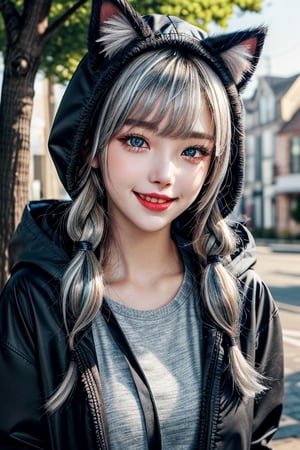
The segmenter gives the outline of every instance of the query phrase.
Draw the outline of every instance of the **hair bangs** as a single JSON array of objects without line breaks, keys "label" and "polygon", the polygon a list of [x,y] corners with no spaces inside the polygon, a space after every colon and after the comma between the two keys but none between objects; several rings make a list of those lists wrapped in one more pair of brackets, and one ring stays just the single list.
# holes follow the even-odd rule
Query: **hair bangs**
[{"label": "hair bangs", "polygon": [[[133,119],[137,118],[142,121],[151,118],[151,122],[158,125],[162,123],[163,119],[169,117],[166,125],[160,134],[176,137],[187,137],[195,127],[195,124],[201,115],[203,102],[207,101],[205,93],[198,70],[194,63],[187,57],[172,50],[163,50],[142,54],[130,64],[130,70],[124,70],[112,87],[106,102],[107,110],[102,110],[102,117],[111,117],[110,121],[103,121],[100,126],[102,135],[112,135],[122,128],[129,118]],[[110,130],[105,130],[108,125]],[[130,85],[130,89],[125,88]]]},{"label": "hair bangs", "polygon": [[[110,89],[105,100],[101,106],[97,125],[95,131],[94,142],[90,157],[92,158],[96,151],[104,154],[108,143],[112,136],[119,132],[129,119],[144,121],[150,120],[153,125],[160,129],[160,135],[184,138],[191,134],[204,111],[204,107],[208,107],[211,113],[215,132],[215,156],[221,156],[226,148],[230,147],[230,115],[228,101],[223,85],[217,76],[205,63],[190,55],[174,49],[163,49],[143,53],[130,62],[121,72]],[[221,172],[225,171],[225,164],[220,163],[223,168]],[[164,124],[163,130],[160,124]],[[222,179],[224,174],[220,174]]]},{"label": "hair bangs", "polygon": [[162,60],[160,65],[156,65],[155,70],[150,74],[146,74],[141,86],[135,88],[136,92],[135,101],[129,113],[129,117],[133,119],[137,117],[143,122],[151,117],[151,122],[158,125],[165,124],[164,128],[160,130],[160,135],[165,136],[179,137],[183,138],[190,135],[201,115],[203,108],[203,102],[207,102],[204,90],[202,87],[197,69],[193,63],[179,56],[176,58],[173,54],[168,63]]}]

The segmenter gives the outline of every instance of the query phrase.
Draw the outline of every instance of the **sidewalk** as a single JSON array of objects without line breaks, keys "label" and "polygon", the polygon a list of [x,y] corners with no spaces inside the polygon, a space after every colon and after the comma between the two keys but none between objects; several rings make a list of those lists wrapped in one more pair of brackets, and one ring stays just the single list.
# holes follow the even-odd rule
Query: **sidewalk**
[{"label": "sidewalk", "polygon": [[292,438],[287,438],[285,439],[273,440],[271,444],[271,448],[274,450],[299,450],[300,448],[300,439]]},{"label": "sidewalk", "polygon": [[294,401],[290,401],[289,394],[286,393],[286,398],[288,401],[285,402],[283,414],[281,421],[280,427],[276,434],[271,442],[270,447],[273,450],[300,450],[300,422],[295,418],[293,418],[286,414],[295,414],[297,417],[297,412],[299,409],[299,392],[294,392],[295,397]]},{"label": "sidewalk", "polygon": [[[299,363],[300,361],[300,357],[299,346],[292,346],[285,342],[285,396],[282,416],[279,429],[275,435],[271,445],[269,446],[274,450],[300,450],[300,369]],[[291,318],[291,313],[300,318],[300,306],[286,305],[280,303],[279,307],[283,321],[286,325],[287,318]],[[297,319],[295,319],[297,323],[299,323]]]},{"label": "sidewalk", "polygon": [[300,314],[300,242],[259,241],[262,247],[257,246],[258,256],[258,268],[270,289],[278,305],[282,322],[285,352],[285,392],[283,412],[279,429],[268,447],[273,450],[300,450],[300,334],[300,328],[299,324]]}]

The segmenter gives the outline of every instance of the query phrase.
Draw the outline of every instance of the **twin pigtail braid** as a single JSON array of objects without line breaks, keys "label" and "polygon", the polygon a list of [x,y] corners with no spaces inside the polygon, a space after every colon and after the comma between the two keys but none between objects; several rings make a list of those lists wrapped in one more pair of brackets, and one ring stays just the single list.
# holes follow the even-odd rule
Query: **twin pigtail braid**
[{"label": "twin pigtail braid", "polygon": [[[249,397],[253,397],[264,390],[264,377],[257,372],[247,361],[238,347],[240,310],[241,303],[236,279],[221,262],[220,254],[223,259],[233,253],[235,246],[235,239],[230,229],[218,212],[217,207],[213,207],[207,220],[200,220],[195,229],[193,242],[195,251],[199,256],[200,262],[203,267],[201,289],[203,308],[205,318],[213,323],[227,335],[229,346],[229,360],[233,381],[240,394]],[[78,198],[74,202],[70,209],[67,224],[67,230],[70,237],[75,242],[75,253],[64,275],[62,282],[62,305],[64,324],[67,330],[70,353],[74,352],[77,334],[91,323],[101,307],[104,290],[103,279],[101,271],[103,257],[100,253],[100,260],[95,256],[94,251],[99,245],[103,248],[105,221],[105,214],[97,199],[100,187],[95,176],[92,172]],[[59,408],[67,399],[73,390],[77,377],[77,368],[76,363],[71,356],[68,370],[64,379],[58,389],[46,404],[47,410],[51,412]]]},{"label": "twin pigtail braid", "polygon": [[67,233],[74,242],[74,255],[63,277],[61,289],[62,303],[62,310],[64,325],[67,331],[69,348],[71,356],[69,367],[65,377],[58,389],[46,404],[46,410],[53,411],[61,406],[72,392],[77,378],[77,365],[72,357],[76,344],[76,335],[91,323],[101,306],[104,290],[102,272],[101,274],[102,261],[97,258],[94,251],[104,239],[104,224],[105,218],[103,209],[97,200],[99,188],[96,176],[92,171],[78,197],[73,203],[70,209],[67,222]]},{"label": "twin pigtail braid", "polygon": [[220,254],[225,258],[232,254],[235,246],[235,238],[225,220],[216,212],[214,207],[203,230],[198,230],[198,235],[203,237],[194,240],[194,245],[196,251],[200,256],[200,260],[203,264],[203,270],[201,288],[201,302],[203,302],[203,309],[206,319],[210,321],[227,335],[230,368],[233,381],[239,393],[244,396],[249,397],[253,397],[266,389],[263,375],[259,374],[243,355],[237,343],[239,339],[239,331],[241,300],[237,280],[221,262]]}]

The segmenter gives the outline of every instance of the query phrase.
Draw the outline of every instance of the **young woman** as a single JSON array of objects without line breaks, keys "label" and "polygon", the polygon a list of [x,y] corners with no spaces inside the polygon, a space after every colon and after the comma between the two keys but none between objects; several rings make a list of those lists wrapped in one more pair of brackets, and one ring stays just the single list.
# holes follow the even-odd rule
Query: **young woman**
[{"label": "young woman", "polygon": [[124,0],[93,3],[89,40],[89,53],[82,61],[67,89],[56,117],[50,137],[50,151],[60,177],[71,198],[71,202],[47,201],[29,203],[11,244],[12,275],[1,296],[0,409],[0,449],[73,449],[220,449],[229,450],[264,449],[278,426],[282,402],[282,343],[278,311],[267,288],[254,271],[255,249],[252,237],[244,227],[227,219],[239,200],[243,184],[244,142],[242,108],[239,93],[255,69],[266,32],[260,28],[212,38],[178,18],[154,15],[141,18]]}]

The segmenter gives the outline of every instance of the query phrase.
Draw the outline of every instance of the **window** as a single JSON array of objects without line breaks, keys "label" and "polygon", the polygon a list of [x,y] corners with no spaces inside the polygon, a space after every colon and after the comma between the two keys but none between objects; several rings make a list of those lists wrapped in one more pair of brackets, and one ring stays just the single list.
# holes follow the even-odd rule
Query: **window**
[{"label": "window", "polygon": [[275,117],[275,104],[273,96],[266,92],[262,92],[262,94],[259,100],[259,110],[260,124],[264,124],[272,121]]},{"label": "window", "polygon": [[262,141],[261,136],[257,136],[256,141],[256,146],[255,151],[256,155],[255,160],[255,180],[257,181],[261,181],[262,177]]},{"label": "window", "polygon": [[290,162],[290,167],[291,173],[300,173],[300,136],[295,136],[291,138],[291,143]]},{"label": "window", "polygon": [[299,195],[297,196],[293,196],[291,199],[291,217],[298,223],[300,223],[300,197]]},{"label": "window", "polygon": [[273,131],[269,129],[265,129],[264,131],[263,129],[262,140],[262,154],[263,158],[269,158],[273,159],[274,158],[275,140],[274,133]]}]

